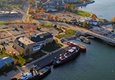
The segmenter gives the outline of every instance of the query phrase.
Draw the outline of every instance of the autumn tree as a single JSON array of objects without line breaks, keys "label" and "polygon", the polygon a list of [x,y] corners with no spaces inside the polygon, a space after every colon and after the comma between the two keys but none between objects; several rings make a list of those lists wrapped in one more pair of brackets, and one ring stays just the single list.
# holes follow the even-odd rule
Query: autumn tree
[{"label": "autumn tree", "polygon": [[112,20],[113,23],[115,23],[115,17],[113,17]]},{"label": "autumn tree", "polygon": [[93,21],[94,19],[94,22],[97,18],[98,17],[94,14],[93,13],[91,17]]}]

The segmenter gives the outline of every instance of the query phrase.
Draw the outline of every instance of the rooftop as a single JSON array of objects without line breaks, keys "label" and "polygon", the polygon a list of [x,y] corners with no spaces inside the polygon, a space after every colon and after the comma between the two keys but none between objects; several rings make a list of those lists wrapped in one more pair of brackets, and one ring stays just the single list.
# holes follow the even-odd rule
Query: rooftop
[{"label": "rooftop", "polygon": [[22,43],[26,45],[33,44],[34,42],[29,39],[30,38],[24,37],[20,37],[18,40]]},{"label": "rooftop", "polygon": [[42,32],[44,33],[40,33],[32,36],[31,39],[33,42],[38,42],[43,41],[49,38],[53,38],[53,35],[52,34],[47,32]]}]

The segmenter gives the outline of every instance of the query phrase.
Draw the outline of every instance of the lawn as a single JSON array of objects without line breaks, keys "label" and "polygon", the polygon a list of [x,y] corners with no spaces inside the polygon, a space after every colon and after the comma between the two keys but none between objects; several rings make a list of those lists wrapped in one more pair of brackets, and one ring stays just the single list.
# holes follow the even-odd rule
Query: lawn
[{"label": "lawn", "polygon": [[53,24],[49,22],[47,22],[41,25],[43,29],[44,28],[53,28]]},{"label": "lawn", "polygon": [[65,29],[65,33],[62,33],[56,36],[56,37],[60,39],[63,38],[69,38],[75,35],[76,33],[76,31],[71,29],[67,29],[66,31]]},{"label": "lawn", "polygon": [[90,17],[91,15],[91,13],[85,11],[79,10],[75,12],[77,15],[84,17]]},{"label": "lawn", "polygon": [[8,55],[4,53],[0,53],[0,58],[7,57]]},{"label": "lawn", "polygon": [[0,25],[7,25],[9,23],[7,22],[0,21]]}]

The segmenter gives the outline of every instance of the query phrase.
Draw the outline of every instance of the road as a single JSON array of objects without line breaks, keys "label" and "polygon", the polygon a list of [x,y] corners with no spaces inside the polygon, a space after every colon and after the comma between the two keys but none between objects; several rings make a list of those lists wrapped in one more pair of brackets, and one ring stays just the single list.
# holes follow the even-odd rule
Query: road
[{"label": "road", "polygon": [[29,64],[27,64],[27,67],[30,68],[30,66],[35,65],[40,66],[38,67],[42,67],[50,63],[51,63],[52,60],[60,54],[64,53],[67,48],[67,46],[64,46],[64,47],[50,53],[40,59],[37,60]]}]

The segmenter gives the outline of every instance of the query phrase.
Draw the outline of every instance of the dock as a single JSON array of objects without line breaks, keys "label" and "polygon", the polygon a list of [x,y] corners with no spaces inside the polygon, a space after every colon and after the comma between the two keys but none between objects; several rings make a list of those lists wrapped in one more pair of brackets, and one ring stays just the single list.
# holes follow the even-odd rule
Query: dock
[{"label": "dock", "polygon": [[110,38],[106,36],[101,35],[90,31],[86,32],[86,34],[92,36],[101,40],[112,46],[115,46],[115,39]]},{"label": "dock", "polygon": [[100,26],[111,25],[113,25],[113,22],[107,22],[103,23],[99,23]]}]

